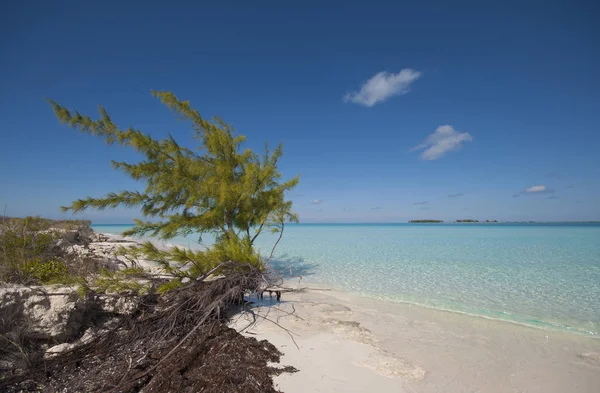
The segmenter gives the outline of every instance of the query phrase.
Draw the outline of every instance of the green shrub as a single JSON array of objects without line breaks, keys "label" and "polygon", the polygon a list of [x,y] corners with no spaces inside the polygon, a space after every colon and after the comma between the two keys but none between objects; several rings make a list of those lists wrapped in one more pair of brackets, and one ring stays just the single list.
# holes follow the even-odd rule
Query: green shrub
[{"label": "green shrub", "polygon": [[38,217],[27,217],[25,218],[4,218],[0,220],[0,282],[6,282],[30,285],[56,283],[70,283],[77,277],[81,275],[77,270],[81,270],[81,264],[76,264],[73,258],[67,258],[66,252],[58,246],[58,242],[62,237],[65,230],[91,231],[89,221],[77,221],[73,220],[55,221]]},{"label": "green shrub", "polygon": [[46,261],[38,259],[33,259],[23,265],[23,270],[28,273],[29,273],[30,277],[44,284],[67,282],[69,278],[68,270],[65,263],[57,259]]},{"label": "green shrub", "polygon": [[105,269],[101,270],[99,275],[96,278],[93,283],[94,290],[99,293],[126,293],[143,294],[149,292],[152,287],[148,284],[139,280],[146,277],[146,272],[141,268],[126,268],[126,269],[115,271]]}]

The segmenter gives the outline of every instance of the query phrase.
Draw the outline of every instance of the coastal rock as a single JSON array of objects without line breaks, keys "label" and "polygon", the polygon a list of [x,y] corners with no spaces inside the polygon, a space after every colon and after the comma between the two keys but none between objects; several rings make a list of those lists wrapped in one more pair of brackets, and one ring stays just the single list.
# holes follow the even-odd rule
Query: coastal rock
[{"label": "coastal rock", "polygon": [[139,303],[139,297],[135,296],[107,296],[99,295],[96,300],[96,305],[99,310],[100,311],[106,314],[127,315],[131,314],[135,310]]},{"label": "coastal rock", "polygon": [[23,326],[29,338],[37,340],[48,340],[54,342],[61,343],[81,333],[83,328],[92,320],[102,316],[128,315],[134,311],[139,302],[138,297],[101,295],[97,296],[93,299],[83,299],[69,287],[29,287],[12,285],[0,287],[0,314],[10,321],[13,326]]},{"label": "coastal rock", "polygon": [[73,229],[69,229],[61,228],[54,227],[49,229],[48,232],[52,232],[60,234],[60,239],[64,244],[79,245],[86,245],[95,240],[97,236],[91,228],[82,226],[82,227]]},{"label": "coastal rock", "polygon": [[86,308],[85,303],[71,288],[57,287],[39,287],[5,286],[0,288],[0,315],[6,316],[13,325],[21,325],[25,327],[27,336],[37,340],[51,340],[59,342],[63,341],[77,332],[81,326]]},{"label": "coastal rock", "polygon": [[75,347],[77,345],[75,344],[67,343],[64,343],[53,346],[46,351],[44,355],[44,359],[49,359],[54,357],[60,354],[61,353],[71,349]]},{"label": "coastal rock", "polygon": [[78,231],[65,231],[62,235],[63,239],[70,243],[74,244],[75,243],[78,241],[79,235]]}]

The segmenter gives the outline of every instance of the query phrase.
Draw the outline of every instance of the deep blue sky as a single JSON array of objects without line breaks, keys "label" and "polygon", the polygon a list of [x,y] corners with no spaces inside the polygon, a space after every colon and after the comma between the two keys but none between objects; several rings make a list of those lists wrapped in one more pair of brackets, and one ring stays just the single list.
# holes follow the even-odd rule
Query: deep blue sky
[{"label": "deep blue sky", "polygon": [[[260,1],[253,7],[247,1],[207,2],[15,2],[3,4],[0,13],[0,134],[0,202],[13,217],[34,214],[61,218],[58,207],[80,197],[140,187],[110,167],[110,160],[136,160],[136,156],[124,148],[104,146],[102,141],[59,124],[44,97],[95,116],[97,103],[104,105],[119,126],[134,126],[159,138],[170,132],[185,145],[193,132],[175,119],[150,94],[150,89],[169,90],[189,101],[207,117],[218,114],[248,137],[249,146],[260,148],[265,141],[285,143],[285,154],[281,167],[287,177],[301,173],[301,183],[291,196],[303,222],[403,221],[416,218],[526,220],[600,220],[600,74],[600,8],[591,1],[354,2]],[[97,223],[128,223],[136,213],[124,210],[84,213]],[[362,96],[359,89],[380,71],[379,83]],[[448,125],[431,138],[431,145],[420,146],[438,127]]]}]

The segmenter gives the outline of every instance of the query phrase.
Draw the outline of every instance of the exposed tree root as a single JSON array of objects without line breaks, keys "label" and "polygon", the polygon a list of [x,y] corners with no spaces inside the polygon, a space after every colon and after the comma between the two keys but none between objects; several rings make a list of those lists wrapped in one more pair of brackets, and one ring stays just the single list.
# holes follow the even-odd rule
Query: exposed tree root
[{"label": "exposed tree root", "polygon": [[117,327],[93,340],[55,358],[33,364],[28,373],[0,382],[0,390],[8,392],[132,392],[227,392],[231,393],[276,392],[272,379],[272,375],[297,371],[292,367],[275,368],[270,364],[279,362],[281,353],[269,342],[246,337],[227,327],[222,317],[224,307],[233,304],[239,304],[247,291],[258,292],[266,278],[259,270],[249,265],[226,262],[219,270],[221,278],[210,281],[195,281],[160,298],[148,296],[133,316],[121,319]]}]

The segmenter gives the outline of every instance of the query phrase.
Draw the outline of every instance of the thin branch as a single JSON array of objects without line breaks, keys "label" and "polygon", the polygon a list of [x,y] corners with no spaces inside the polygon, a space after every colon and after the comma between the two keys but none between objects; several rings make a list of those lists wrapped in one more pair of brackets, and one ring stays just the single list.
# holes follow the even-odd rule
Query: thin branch
[{"label": "thin branch", "polygon": [[272,249],[269,257],[266,261],[267,264],[271,259],[277,246],[281,239],[283,235],[285,224],[283,221],[281,224],[281,229],[279,233],[279,236]]},{"label": "thin branch", "polygon": [[266,221],[266,218],[260,225],[258,229],[255,233],[250,242],[252,245],[256,239],[260,234],[261,233]]},{"label": "thin branch", "polygon": [[298,334],[284,327],[280,324],[273,320],[268,318],[265,316],[258,315],[258,317],[262,318],[270,322],[271,322],[285,331],[290,337],[298,350],[300,350],[300,348],[294,338],[293,335],[299,336]]}]

